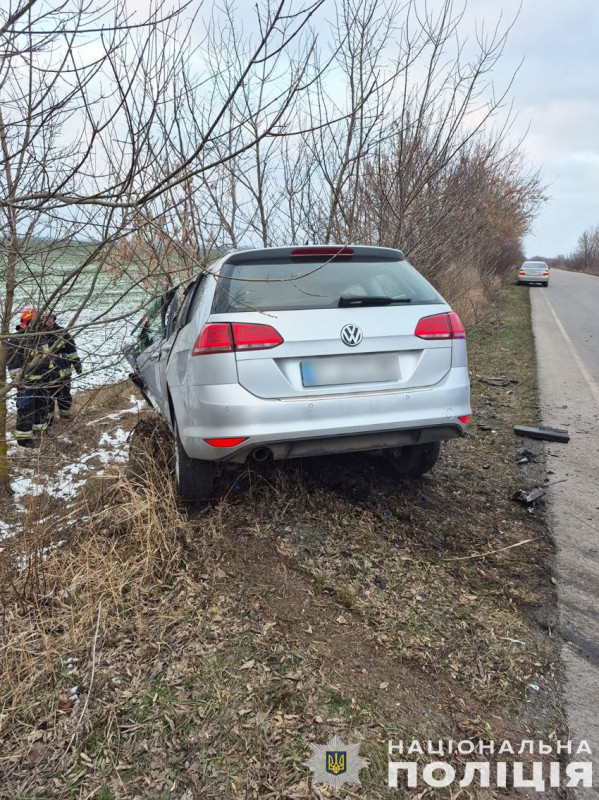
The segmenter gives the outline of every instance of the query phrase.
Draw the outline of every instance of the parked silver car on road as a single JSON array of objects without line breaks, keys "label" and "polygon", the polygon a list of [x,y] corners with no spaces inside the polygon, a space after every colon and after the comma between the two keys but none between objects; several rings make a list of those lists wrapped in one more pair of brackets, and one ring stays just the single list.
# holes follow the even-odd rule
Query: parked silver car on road
[{"label": "parked silver car on road", "polygon": [[176,440],[176,471],[179,496],[189,502],[209,498],[216,467],[229,463],[242,463],[249,459],[283,459],[346,452],[384,450],[401,474],[422,475],[437,461],[440,441],[462,435],[471,416],[465,335],[460,319],[431,285],[407,261],[399,250],[360,246],[314,246],[235,251],[222,257],[189,284],[167,292],[139,327],[138,345],[128,356],[135,369],[133,377],[155,409],[165,418]]},{"label": "parked silver car on road", "polygon": [[517,280],[518,284],[525,283],[537,283],[548,287],[550,272],[547,263],[543,261],[525,261],[519,269]]}]

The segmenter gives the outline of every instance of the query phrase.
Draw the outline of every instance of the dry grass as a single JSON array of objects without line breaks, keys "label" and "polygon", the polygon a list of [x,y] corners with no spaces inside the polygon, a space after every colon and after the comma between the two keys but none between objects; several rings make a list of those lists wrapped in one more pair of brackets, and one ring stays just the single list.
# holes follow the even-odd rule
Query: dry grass
[{"label": "dry grass", "polygon": [[477,324],[480,314],[489,308],[492,298],[497,297],[502,287],[503,279],[496,275],[481,275],[478,264],[458,265],[453,264],[445,273],[440,276],[440,283],[438,287],[441,293],[459,315],[466,326],[473,326]]},{"label": "dry grass", "polygon": [[[24,533],[7,543],[0,562],[3,608],[2,644],[0,651],[2,735],[15,746],[14,757],[18,760],[33,742],[31,731],[39,730],[41,721],[61,729],[61,717],[72,711],[74,718],[82,702],[79,693],[75,702],[68,696],[69,683],[78,684],[78,668],[69,669],[68,658],[90,664],[101,646],[124,621],[143,632],[146,600],[169,586],[180,567],[186,520],[177,507],[172,482],[166,480],[158,459],[147,459],[146,472],[134,480],[115,473],[89,482],[81,502],[58,526],[54,516],[52,529],[44,523],[44,507],[36,515],[30,508],[25,516]],[[72,730],[73,747],[86,728],[84,719]],[[2,764],[10,774],[11,757]]]}]

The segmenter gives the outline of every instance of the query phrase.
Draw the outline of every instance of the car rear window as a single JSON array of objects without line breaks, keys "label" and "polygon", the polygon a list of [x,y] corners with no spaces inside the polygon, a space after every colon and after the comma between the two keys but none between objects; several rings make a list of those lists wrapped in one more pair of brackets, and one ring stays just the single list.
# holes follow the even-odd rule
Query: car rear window
[{"label": "car rear window", "polygon": [[338,307],[340,296],[351,297],[370,296],[390,298],[412,304],[430,304],[443,302],[441,297],[429,283],[405,260],[398,261],[386,259],[361,259],[338,257],[327,262],[311,258],[277,260],[276,262],[225,263],[218,277],[212,312],[217,313],[310,309]]}]

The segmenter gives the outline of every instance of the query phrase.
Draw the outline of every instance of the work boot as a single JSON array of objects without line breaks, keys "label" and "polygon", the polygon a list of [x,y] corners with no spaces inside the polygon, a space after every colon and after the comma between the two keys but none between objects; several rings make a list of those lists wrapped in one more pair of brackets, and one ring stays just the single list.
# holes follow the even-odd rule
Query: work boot
[{"label": "work boot", "polygon": [[22,447],[27,448],[36,448],[40,445],[33,439],[17,439],[17,444]]},{"label": "work boot", "polygon": [[69,410],[60,410],[59,412],[60,418],[65,419],[69,419],[71,416],[71,411]]}]

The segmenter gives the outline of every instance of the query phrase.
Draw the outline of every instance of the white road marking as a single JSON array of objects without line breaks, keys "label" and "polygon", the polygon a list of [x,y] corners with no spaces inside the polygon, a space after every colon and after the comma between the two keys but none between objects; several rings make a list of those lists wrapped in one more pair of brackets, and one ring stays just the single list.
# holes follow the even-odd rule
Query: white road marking
[{"label": "white road marking", "polygon": [[557,315],[557,314],[546,293],[542,291],[542,296],[546,302],[558,328],[571,352],[574,359],[583,377],[588,385],[592,395],[599,408],[599,386],[590,373],[571,339]]}]

